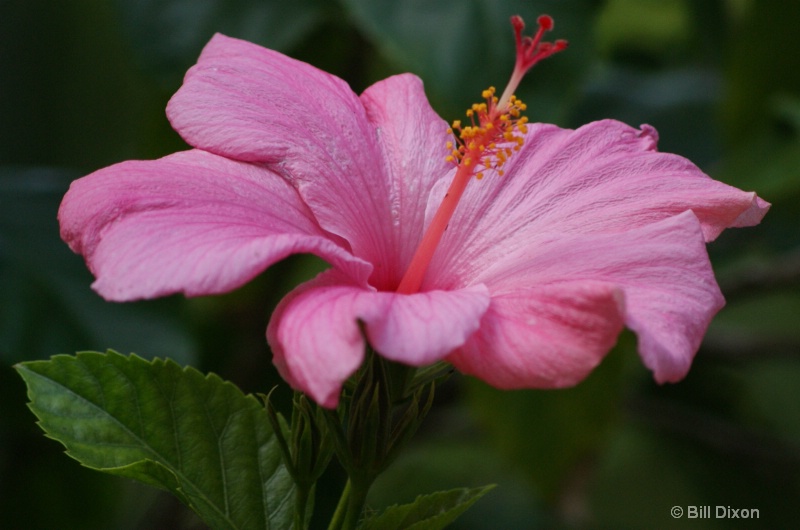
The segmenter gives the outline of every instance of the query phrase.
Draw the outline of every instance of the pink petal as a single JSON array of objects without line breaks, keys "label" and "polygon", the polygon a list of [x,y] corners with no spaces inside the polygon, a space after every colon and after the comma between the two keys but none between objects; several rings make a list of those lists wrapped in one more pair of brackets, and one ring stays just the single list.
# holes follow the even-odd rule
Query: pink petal
[{"label": "pink petal", "polygon": [[405,272],[423,233],[425,212],[423,208],[436,181],[456,169],[445,161],[448,124],[441,119],[428,104],[421,80],[413,75],[406,74],[388,78],[368,88],[361,97],[369,119],[379,133],[379,142],[385,167],[384,174],[388,175],[392,223],[394,228],[391,245],[396,255],[394,260],[383,263],[384,267],[377,269],[371,281],[372,285],[385,290],[394,290]]},{"label": "pink petal", "polygon": [[499,388],[556,388],[574,385],[584,378],[602,359],[615,343],[623,325],[622,293],[611,284],[593,281],[567,281],[556,284],[532,287],[526,286],[501,294],[492,296],[490,308],[482,319],[480,329],[465,345],[447,358],[462,373],[474,375]]},{"label": "pink petal", "polygon": [[273,263],[293,253],[308,252],[317,254],[356,279],[365,281],[371,270],[370,265],[350,255],[342,241],[320,229],[312,215],[292,187],[276,174],[262,167],[233,161],[198,150],[178,153],[153,161],[128,161],[98,171],[73,183],[59,210],[62,237],[74,251],[83,255],[96,278],[93,288],[107,299],[117,301],[156,297],[177,292],[192,296],[226,292],[244,284]]},{"label": "pink petal", "polygon": [[[458,367],[503,388],[559,386],[579,381],[611,346],[620,326],[613,309],[614,293],[621,293],[624,301],[624,323],[638,334],[640,356],[659,382],[676,381],[685,376],[711,319],[724,304],[709,263],[700,223],[691,211],[656,223],[618,234],[577,235],[553,233],[540,235],[526,246],[511,251],[505,260],[496,264],[474,280],[487,284],[492,295],[492,305],[481,323],[480,331],[450,359]],[[597,289],[581,293],[587,281]],[[497,343],[488,354],[485,349]],[[601,321],[604,310],[607,323]]]},{"label": "pink petal", "polygon": [[410,365],[421,366],[441,359],[456,347],[461,346],[478,327],[481,317],[489,305],[488,293],[482,285],[451,292],[437,291],[407,295],[363,289],[335,271],[329,271],[298,287],[283,299],[270,320],[266,335],[274,355],[274,362],[283,377],[294,387],[307,393],[325,407],[335,407],[344,381],[357,370],[363,360],[365,345],[362,326],[372,347],[384,357]]},{"label": "pink petal", "polygon": [[[407,232],[413,232],[419,222],[412,214],[408,221],[404,218],[415,210],[404,207],[427,189],[431,171],[440,171],[444,149],[446,125],[435,115],[425,100],[420,83],[409,76],[393,77],[368,90],[362,102],[344,81],[309,65],[247,42],[216,34],[203,51],[196,65],[188,71],[183,85],[170,102],[166,111],[174,127],[191,145],[237,160],[267,163],[293,183],[323,228],[346,239],[355,255],[387,269],[376,269],[373,285],[385,289],[402,267],[397,256],[409,245]],[[442,149],[432,162],[427,162],[433,149],[427,138],[438,128],[442,136],[434,145]]]},{"label": "pink petal", "polygon": [[249,42],[216,34],[204,48],[196,64],[186,74],[183,85],[168,103],[167,115],[175,129],[192,145],[234,159],[253,162],[270,162],[300,166],[310,172],[315,161],[329,166],[341,164],[357,167],[356,161],[371,169],[378,151],[373,132],[369,126],[361,102],[343,80],[307,64]]},{"label": "pink petal", "polygon": [[[726,227],[757,224],[770,206],[753,193],[744,192],[709,178],[689,161],[679,156],[655,152],[655,131],[647,125],[640,131],[616,121],[607,120],[589,124],[574,131],[538,124],[530,127],[523,149],[511,158],[503,178],[490,172],[483,180],[470,183],[445,235],[429,272],[425,288],[458,286],[479,274],[480,268],[502,259],[505,253],[522,245],[539,233],[584,234],[619,233],[692,210],[700,220],[705,239],[712,240]],[[444,189],[434,191],[440,196]]]}]

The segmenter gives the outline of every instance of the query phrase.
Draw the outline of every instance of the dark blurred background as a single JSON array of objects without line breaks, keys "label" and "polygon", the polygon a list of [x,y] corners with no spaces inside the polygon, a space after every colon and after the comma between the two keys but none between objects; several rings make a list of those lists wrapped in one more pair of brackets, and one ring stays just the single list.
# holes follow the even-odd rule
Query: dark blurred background
[{"label": "dark blurred background", "polygon": [[[188,510],[154,490],[86,469],[64,455],[61,445],[44,437],[26,406],[25,389],[12,364],[82,350],[113,350],[171,358],[230,379],[247,392],[267,391],[277,383],[283,400],[291,395],[272,367],[263,332],[274,304],[294,285],[320,271],[320,261],[300,256],[284,261],[241,290],[226,296],[188,300],[181,297],[130,304],[107,304],[90,290],[91,275],[59,238],[55,212],[71,180],[104,166],[130,158],[155,158],[186,147],[165,119],[164,106],[212,33],[220,32],[274,48],[345,78],[357,92],[389,74],[410,71],[422,77],[432,104],[447,121],[459,117],[488,85],[504,86],[513,64],[513,36],[507,18],[518,12],[533,26],[538,13],[548,13],[556,19],[555,37],[570,40],[570,50],[536,67],[520,89],[531,119],[572,127],[605,117],[654,125],[661,134],[660,149],[686,155],[717,179],[758,193],[774,206],[760,227],[728,231],[708,247],[729,305],[715,319],[689,376],[680,384],[658,387],[636,357],[634,335],[626,333],[601,367],[585,382],[572,390],[500,392],[458,375],[443,388],[421,435],[376,485],[371,502],[377,508],[438,489],[498,483],[453,529],[511,528],[796,528],[800,495],[800,251],[800,1],[777,0],[0,0],[0,529],[202,529]],[[759,509],[760,520],[671,518],[673,505]],[[343,477],[334,464],[317,491],[320,527],[337,500]]]}]

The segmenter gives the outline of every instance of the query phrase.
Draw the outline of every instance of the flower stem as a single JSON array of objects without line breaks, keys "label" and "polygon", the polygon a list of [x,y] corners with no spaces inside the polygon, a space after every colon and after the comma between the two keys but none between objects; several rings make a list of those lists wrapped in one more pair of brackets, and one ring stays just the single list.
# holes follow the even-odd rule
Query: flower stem
[{"label": "flower stem", "polygon": [[349,504],[350,495],[352,488],[350,479],[348,480],[343,490],[335,511],[328,528],[328,530],[341,530]]},{"label": "flower stem", "polygon": [[351,478],[347,482],[344,488],[331,521],[327,530],[355,530],[361,518],[362,512],[366,503],[367,494],[371,485],[371,481],[355,481]]},{"label": "flower stem", "polygon": [[305,522],[306,510],[309,497],[309,489],[305,487],[297,487],[294,520],[294,525],[296,529],[301,530],[305,529]]},{"label": "flower stem", "polygon": [[371,485],[371,481],[364,481],[364,484],[359,481],[351,481],[347,482],[351,486],[346,516],[342,526],[342,530],[355,530],[361,518],[362,512],[366,503],[367,494]]}]

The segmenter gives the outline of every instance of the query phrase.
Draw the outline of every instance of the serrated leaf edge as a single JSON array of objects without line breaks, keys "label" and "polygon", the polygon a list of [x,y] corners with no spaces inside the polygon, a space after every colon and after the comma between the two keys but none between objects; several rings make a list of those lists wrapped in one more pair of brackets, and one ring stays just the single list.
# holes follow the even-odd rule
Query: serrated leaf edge
[{"label": "serrated leaf edge", "polygon": [[[72,454],[68,446],[61,440],[51,435],[34,408],[33,398],[29,385],[27,394],[29,399],[28,407],[37,418],[37,424],[44,432],[46,436],[62,444],[66,449],[65,453],[86,468],[111,474],[116,470],[149,461],[154,462],[172,473],[178,480],[178,489],[184,502],[194,509],[183,485],[191,486],[195,491],[202,492],[199,488],[182,473],[163,463],[169,461],[158,453],[154,451],[127,427],[116,418],[98,405],[58,382],[31,369],[29,366],[61,360],[76,362],[87,356],[98,356],[117,357],[127,361],[141,362],[153,366],[159,363],[175,366],[184,374],[194,377],[198,376],[205,381],[215,381],[225,386],[232,388],[246,399],[261,407],[256,398],[251,394],[245,394],[230,381],[224,380],[214,373],[203,374],[192,366],[182,366],[168,358],[160,358],[156,357],[149,361],[133,353],[126,356],[113,350],[109,350],[105,352],[85,351],[76,353],[76,355],[60,354],[54,356],[49,360],[41,360],[18,363],[14,367],[27,382],[26,374],[41,378],[59,386],[102,412],[113,420],[152,454],[163,461],[144,459],[138,460],[129,464],[112,468],[95,467],[85,464]],[[224,520],[228,522],[231,528],[237,528],[227,513],[224,513],[203,493],[200,498],[206,500],[206,504],[214,508]],[[267,493],[264,487],[265,483],[262,479],[262,504],[265,510],[265,520],[269,523],[269,515],[267,511]],[[259,476],[263,478],[261,467],[259,465]],[[284,498],[278,505],[282,505],[288,500]],[[217,449],[222,450],[219,446],[219,437],[217,437]],[[227,484],[222,485],[227,492]],[[172,414],[173,427],[175,415]],[[225,499],[226,505],[228,501],[226,493]]]}]

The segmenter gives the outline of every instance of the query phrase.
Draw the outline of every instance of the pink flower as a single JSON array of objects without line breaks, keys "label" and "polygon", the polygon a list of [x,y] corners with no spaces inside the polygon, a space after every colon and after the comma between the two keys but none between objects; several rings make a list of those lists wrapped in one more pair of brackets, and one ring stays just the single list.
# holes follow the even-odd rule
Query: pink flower
[{"label": "pink flower", "polygon": [[613,120],[592,123],[572,131],[545,124],[517,124],[521,147],[499,170],[496,157],[486,161],[482,180],[471,179],[425,266],[417,267],[419,285],[398,290],[423,236],[459,167],[445,160],[448,125],[429,107],[419,78],[402,74],[377,83],[358,96],[339,78],[254,44],[218,35],[211,40],[166,109],[172,125],[194,149],[151,161],[126,161],[74,181],[59,210],[62,238],[85,258],[96,279],[92,287],[107,300],[123,301],[182,293],[188,296],[222,293],[237,288],[291,253],[314,253],[330,263],[331,269],[291,291],[273,314],[266,334],[282,377],[326,407],[336,406],[342,384],[362,363],[366,339],[383,357],[416,366],[443,360],[500,388],[561,387],[578,383],[602,360],[625,325],[638,334],[640,355],[659,383],[684,378],[711,318],[724,305],[704,247],[727,227],[756,225],[770,206],[758,197],[710,179],[684,157],[656,152],[657,133],[647,125],[638,130]]}]

